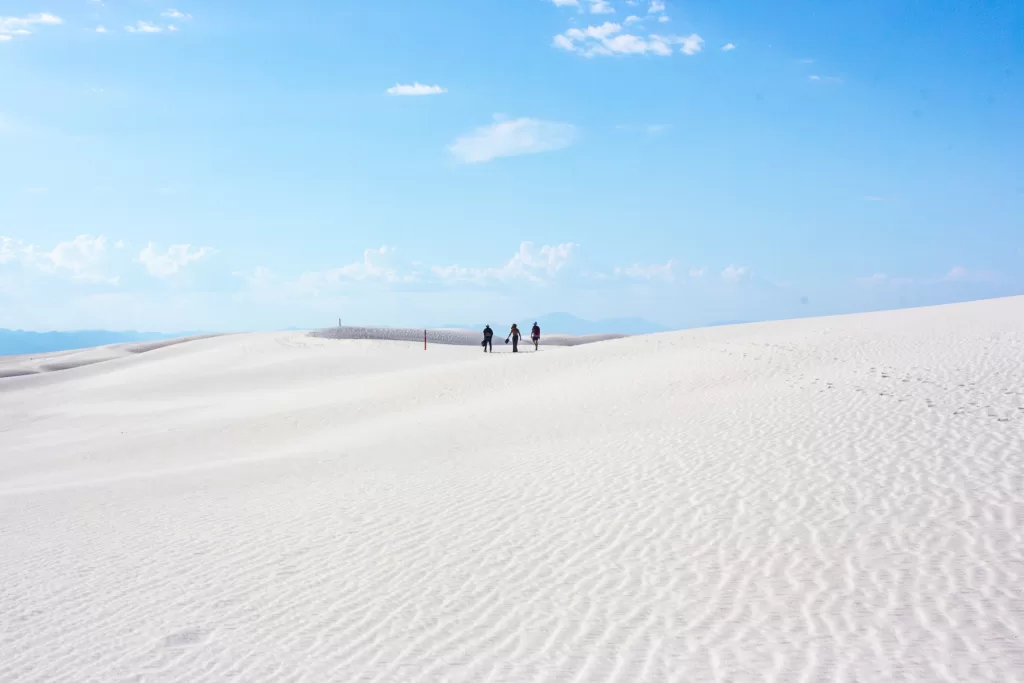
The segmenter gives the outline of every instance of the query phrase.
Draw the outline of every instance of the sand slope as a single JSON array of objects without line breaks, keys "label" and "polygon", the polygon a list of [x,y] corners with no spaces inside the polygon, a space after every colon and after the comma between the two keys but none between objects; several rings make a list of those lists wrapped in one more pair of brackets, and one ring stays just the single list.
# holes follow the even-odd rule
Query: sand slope
[{"label": "sand slope", "polygon": [[154,350],[187,342],[217,336],[212,335],[197,335],[171,339],[136,342],[127,342],[91,348],[8,356],[0,356],[0,379],[12,377],[59,371],[81,367]]},{"label": "sand slope", "polygon": [[0,379],[0,681],[1023,681],[1024,659],[1024,297],[955,306],[662,334],[516,356],[451,345],[317,339],[295,333],[233,336],[199,340],[60,372]]},{"label": "sand slope", "polygon": [[[313,332],[313,336],[322,338],[351,340],[364,339],[417,342],[422,344],[425,331],[427,336],[428,347],[433,344],[472,346],[480,346],[482,339],[482,330],[469,330],[453,328],[423,330],[418,328],[383,328],[343,326],[321,329]],[[584,335],[548,334],[544,333],[541,338],[544,346],[575,346],[627,337],[621,334],[596,334]],[[509,333],[509,327],[495,327],[493,341],[495,345],[503,344],[504,340]],[[524,328],[524,335],[529,335],[529,328]],[[525,336],[522,341],[525,345],[528,341]]]}]

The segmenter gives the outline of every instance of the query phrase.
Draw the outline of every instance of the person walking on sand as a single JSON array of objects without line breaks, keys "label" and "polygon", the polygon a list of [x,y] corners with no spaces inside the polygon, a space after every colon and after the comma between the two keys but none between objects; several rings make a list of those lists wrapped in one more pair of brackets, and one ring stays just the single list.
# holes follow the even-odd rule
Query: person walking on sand
[{"label": "person walking on sand", "polygon": [[513,353],[518,353],[518,343],[521,333],[519,329],[515,323],[513,323],[510,330],[509,334],[505,341],[507,344],[510,338],[512,340],[513,348]]},{"label": "person walking on sand", "polygon": [[482,344],[485,353],[489,352],[493,352],[492,343],[493,331],[491,327],[487,324],[483,331],[483,340]]},{"label": "person walking on sand", "polygon": [[538,350],[540,335],[540,329],[538,323],[534,322],[531,332],[531,339],[535,347],[535,351]]}]

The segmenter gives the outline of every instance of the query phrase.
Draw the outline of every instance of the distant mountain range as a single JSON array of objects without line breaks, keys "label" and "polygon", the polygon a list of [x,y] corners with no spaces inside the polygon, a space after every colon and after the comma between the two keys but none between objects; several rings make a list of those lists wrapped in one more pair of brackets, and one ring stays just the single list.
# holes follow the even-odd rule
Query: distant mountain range
[{"label": "distant mountain range", "polygon": [[[583,319],[568,313],[552,313],[528,320],[517,321],[518,326],[527,333],[535,320],[544,334],[565,334],[578,335],[601,334],[645,334],[668,331],[670,329],[639,318],[618,318],[593,321]],[[448,324],[440,326],[441,328],[482,329],[486,323],[476,324]],[[494,320],[488,322],[500,335],[511,326],[511,323]]]},{"label": "distant mountain range", "polygon": [[0,356],[53,352],[80,349],[117,343],[149,341],[175,338],[185,335],[129,331],[84,330],[80,331],[52,332],[38,332],[4,329],[0,328]]}]

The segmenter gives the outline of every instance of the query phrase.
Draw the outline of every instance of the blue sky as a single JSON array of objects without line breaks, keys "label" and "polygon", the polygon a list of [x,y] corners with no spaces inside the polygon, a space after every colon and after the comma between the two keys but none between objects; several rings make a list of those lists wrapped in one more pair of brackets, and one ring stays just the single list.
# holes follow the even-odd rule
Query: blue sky
[{"label": "blue sky", "polygon": [[188,0],[4,0],[0,19],[0,328],[264,329],[326,325],[341,317],[352,323],[423,325],[523,317],[563,309],[588,318],[636,315],[668,326],[849,312],[1024,293],[1024,12],[1018,3],[888,2],[580,0],[213,3]]}]

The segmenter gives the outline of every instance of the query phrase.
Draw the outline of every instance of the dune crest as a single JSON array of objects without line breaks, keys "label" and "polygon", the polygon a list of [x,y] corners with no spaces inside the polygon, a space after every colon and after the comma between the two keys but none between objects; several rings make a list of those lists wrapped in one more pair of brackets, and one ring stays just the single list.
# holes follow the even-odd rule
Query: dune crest
[{"label": "dune crest", "polygon": [[62,372],[7,378],[0,391],[0,680],[21,681],[688,681],[1020,681],[1024,648],[1024,296],[951,306],[667,333],[512,356],[451,344],[320,338],[301,333],[235,335],[198,340]]}]

